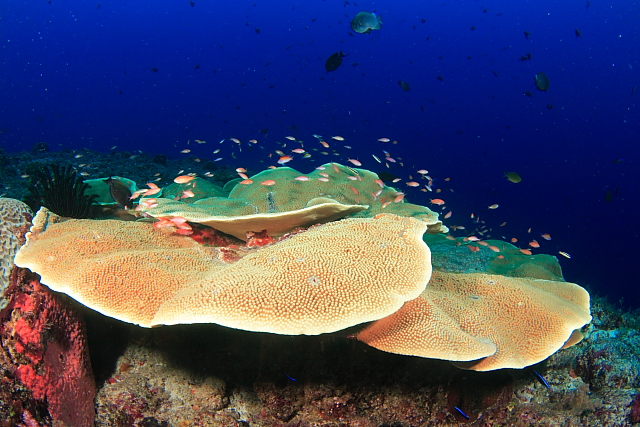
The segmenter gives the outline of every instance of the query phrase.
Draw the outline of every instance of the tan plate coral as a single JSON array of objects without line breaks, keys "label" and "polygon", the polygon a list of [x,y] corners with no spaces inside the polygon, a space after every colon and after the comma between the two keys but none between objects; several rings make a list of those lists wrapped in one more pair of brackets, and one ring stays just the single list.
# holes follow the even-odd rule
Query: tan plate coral
[{"label": "tan plate coral", "polygon": [[397,312],[372,324],[357,335],[358,339],[378,349],[393,353],[456,361],[456,365],[463,368],[484,371],[506,368],[522,368],[540,362],[563,347],[572,336],[573,331],[590,322],[589,295],[583,288],[572,283],[469,273],[461,274],[434,271],[430,283],[420,297],[407,303]]},{"label": "tan plate coral", "polygon": [[108,220],[69,220],[60,222],[44,208],[36,216],[26,244],[21,248],[15,259],[16,264],[40,274],[42,282],[54,290],[65,293],[82,303],[108,316],[143,326],[185,323],[216,323],[233,328],[283,334],[317,334],[336,331],[361,323],[382,318],[398,310],[404,303],[417,297],[424,289],[431,275],[430,251],[421,238],[428,225],[422,221],[384,213],[373,218],[347,219],[313,227],[309,230],[231,259],[227,256],[230,248],[208,247],[198,243],[190,237],[176,234],[167,228],[158,229],[148,222],[128,222]]}]

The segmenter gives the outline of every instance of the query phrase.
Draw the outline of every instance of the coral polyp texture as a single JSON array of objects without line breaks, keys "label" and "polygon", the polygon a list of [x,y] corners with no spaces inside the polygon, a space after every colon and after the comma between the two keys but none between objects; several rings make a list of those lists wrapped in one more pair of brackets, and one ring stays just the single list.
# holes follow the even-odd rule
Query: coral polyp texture
[{"label": "coral polyp texture", "polygon": [[24,203],[15,199],[5,198],[0,198],[0,242],[2,246],[2,253],[0,257],[0,310],[7,306],[8,300],[3,297],[10,284],[10,277],[14,267],[13,259],[19,248],[24,242],[24,235],[29,228],[32,217],[32,210]]},{"label": "coral polyp texture", "polygon": [[572,283],[481,274],[467,274],[447,273],[435,271],[427,288],[420,297],[406,303],[398,312],[374,323],[358,334],[358,339],[379,349],[389,352],[455,361],[458,367],[482,371],[510,368],[523,368],[542,361],[563,347],[572,335],[573,331],[582,327],[592,319],[589,313],[589,295],[584,289]]},{"label": "coral polyp texture", "polygon": [[215,323],[239,329],[286,334],[315,334],[331,332],[384,317],[398,310],[404,303],[417,297],[427,285],[431,273],[430,252],[422,237],[428,225],[420,220],[383,213],[372,218],[354,218],[316,226],[267,246],[244,250],[238,248],[205,246],[188,236],[176,234],[166,228],[158,229],[148,222],[129,222],[106,220],[71,220],[58,222],[55,216],[43,208],[36,216],[26,243],[16,257],[16,264],[40,274],[43,282],[52,289],[66,293],[86,305],[106,315],[143,326],[189,323]]},{"label": "coral polyp texture", "polygon": [[35,400],[45,404],[52,419],[70,426],[87,427],[92,426],[95,415],[94,402],[96,387],[91,369],[83,321],[75,311],[35,280],[21,273],[17,275],[20,282],[12,295],[11,314],[2,326],[2,346],[9,354],[13,364],[15,375],[30,392]]}]

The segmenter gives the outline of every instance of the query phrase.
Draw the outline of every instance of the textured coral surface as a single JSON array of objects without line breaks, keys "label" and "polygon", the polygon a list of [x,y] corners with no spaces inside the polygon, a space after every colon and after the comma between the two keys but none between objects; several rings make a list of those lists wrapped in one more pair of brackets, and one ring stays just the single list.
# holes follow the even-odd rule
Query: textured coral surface
[{"label": "textured coral surface", "polygon": [[27,425],[46,424],[45,420],[49,418],[64,425],[79,427],[93,425],[94,415],[94,400],[96,389],[90,364],[83,321],[72,307],[55,296],[34,277],[27,277],[24,271],[19,271],[13,276],[17,282],[11,295],[11,302],[4,313],[5,319],[0,330],[4,357],[4,368],[11,373],[12,378],[20,382],[30,398],[37,402],[41,409],[38,414],[31,411],[22,415],[22,421]]}]

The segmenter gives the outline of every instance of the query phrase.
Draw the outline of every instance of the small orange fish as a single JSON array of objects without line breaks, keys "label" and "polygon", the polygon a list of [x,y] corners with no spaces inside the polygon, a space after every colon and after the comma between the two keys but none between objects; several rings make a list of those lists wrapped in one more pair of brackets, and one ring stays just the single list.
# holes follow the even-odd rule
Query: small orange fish
[{"label": "small orange fish", "polygon": [[296,177],[295,180],[302,181],[308,181],[309,179],[309,177],[305,176],[298,176],[300,177]]},{"label": "small orange fish", "polygon": [[473,253],[478,252],[480,251],[480,247],[478,246],[468,245],[470,246],[467,246],[469,250]]},{"label": "small orange fish", "polygon": [[478,241],[478,245],[479,243],[480,245],[488,247],[489,245],[489,243],[485,241]]},{"label": "small orange fish", "polygon": [[526,255],[532,255],[532,254],[531,250],[527,249],[520,249],[521,253],[522,253]]},{"label": "small orange fish", "polygon": [[297,149],[293,149],[292,152],[298,154],[304,154],[306,151],[304,149],[300,148],[295,148]]},{"label": "small orange fish", "polygon": [[241,173],[246,173],[247,171],[247,169],[240,167],[236,169],[236,172]]},{"label": "small orange fish", "polygon": [[206,143],[206,141],[204,140],[195,139],[195,140],[197,143],[202,144]]},{"label": "small orange fish", "polygon": [[519,241],[518,240],[517,238],[511,238],[511,243],[515,243]]},{"label": "small orange fish", "polygon": [[359,161],[355,159],[348,159],[349,163],[350,162],[356,166],[362,166],[362,163]]},{"label": "small orange fish", "polygon": [[344,138],[340,136],[332,136],[332,139],[339,141],[344,141]]},{"label": "small orange fish", "polygon": [[254,139],[250,140],[249,141],[249,142],[254,144],[258,143],[258,141]]},{"label": "small orange fish", "polygon": [[417,171],[417,172],[422,175],[426,175],[428,172],[428,170],[422,169],[420,170]]},{"label": "small orange fish", "polygon": [[358,189],[352,186],[350,186],[351,190],[357,195],[361,194],[360,193]]},{"label": "small orange fish", "polygon": [[452,215],[452,211],[450,211],[443,217],[446,219],[450,218]]},{"label": "small orange fish", "polygon": [[545,239],[546,240],[551,240],[551,235],[547,233],[543,234],[541,234],[541,237]]},{"label": "small orange fish", "polygon": [[380,179],[377,179],[375,182],[382,188],[386,187],[385,186],[384,182]]},{"label": "small orange fish", "polygon": [[180,199],[187,198],[195,197],[195,195],[192,191],[188,190],[184,191],[183,190],[183,194]]},{"label": "small orange fish", "polygon": [[180,152],[185,154],[187,153],[189,153],[192,151],[189,149],[185,149]]},{"label": "small orange fish", "polygon": [[174,182],[179,184],[183,184],[187,183],[191,181],[195,178],[194,176],[186,175],[181,175],[183,176],[179,176],[174,179]]},{"label": "small orange fish", "polygon": [[430,199],[431,203],[431,204],[438,205],[440,206],[445,204],[445,201],[441,199]]},{"label": "small orange fish", "polygon": [[404,200],[405,194],[401,193],[399,195],[398,194],[394,200],[394,203],[398,203]]},{"label": "small orange fish", "polygon": [[239,182],[239,184],[246,185],[252,184],[253,182],[253,180],[249,179],[244,179],[244,180]]},{"label": "small orange fish", "polygon": [[508,223],[506,221],[501,224],[500,225],[501,227],[506,225]]},{"label": "small orange fish", "polygon": [[288,155],[287,155],[280,157],[280,159],[276,162],[279,164],[284,164],[293,160],[293,157]]},{"label": "small orange fish", "polygon": [[500,255],[496,258],[500,259],[504,259],[505,258],[504,255]]},{"label": "small orange fish", "polygon": [[244,179],[248,179],[248,176],[244,173],[238,173],[239,176]]},{"label": "small orange fish", "polygon": [[264,185],[271,186],[276,184],[276,181],[274,180],[268,180],[261,182],[261,185]]},{"label": "small orange fish", "polygon": [[[162,191],[160,188],[156,187],[157,188],[152,188],[148,190],[143,190],[144,192],[145,197],[160,193]],[[134,193],[135,194],[139,192]]]},{"label": "small orange fish", "polygon": [[497,248],[499,247],[493,245],[489,245],[488,248],[495,252],[501,252],[500,248]]},{"label": "small orange fish", "polygon": [[411,182],[407,182],[406,185],[412,187],[419,187],[420,185],[420,183],[413,181],[409,181]]},{"label": "small orange fish", "polygon": [[535,240],[531,240],[533,241],[529,242],[529,246],[533,247],[534,248],[540,248],[540,244]]},{"label": "small orange fish", "polygon": [[327,142],[323,141],[319,141],[325,148],[329,148],[330,146]]},{"label": "small orange fish", "polygon": [[391,141],[389,138],[379,138],[378,141],[380,142],[387,143]]},{"label": "small orange fish", "polygon": [[447,234],[446,239],[455,241],[457,239],[454,236],[448,235]]}]

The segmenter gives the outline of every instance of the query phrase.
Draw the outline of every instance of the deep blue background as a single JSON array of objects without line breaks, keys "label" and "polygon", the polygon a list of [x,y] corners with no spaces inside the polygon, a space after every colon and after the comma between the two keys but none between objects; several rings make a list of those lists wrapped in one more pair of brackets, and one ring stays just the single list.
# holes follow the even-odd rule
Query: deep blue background
[{"label": "deep blue background", "polygon": [[[186,0],[126,1],[4,0],[0,9],[0,97],[0,145],[15,152],[45,140],[51,147],[138,150],[178,157],[185,147],[201,158],[223,157],[222,164],[260,168],[276,163],[266,156],[287,141],[286,151],[297,146],[283,138],[289,134],[305,141],[305,148],[320,147],[311,134],[342,135],[345,143],[329,140],[341,156],[314,155],[312,159],[297,158],[287,165],[306,172],[325,160],[345,162],[348,157],[361,159],[364,167],[379,172],[386,169],[369,155],[381,157],[383,148],[404,161],[404,169],[394,164],[390,170],[404,178],[423,167],[429,170],[454,216],[446,223],[473,226],[469,217],[472,211],[496,230],[493,237],[538,238],[545,253],[570,252],[573,259],[560,258],[567,279],[635,307],[640,306],[638,286],[638,251],[639,113],[640,92],[631,96],[632,89],[640,83],[639,3],[592,0],[556,1],[399,1],[357,2],[306,0],[302,2],[195,0],[195,8]],[[377,11],[383,18],[384,28],[369,35],[351,33],[350,20],[360,11]],[[324,60],[338,50],[348,54],[338,71],[326,73]],[[543,71],[552,81],[547,93],[535,89],[534,74]],[[408,200],[425,205],[433,195],[407,188]],[[503,171],[518,171],[524,182],[515,185],[503,178]],[[607,189],[620,189],[610,204],[604,201]],[[219,139],[240,138],[242,154],[230,140],[218,145]],[[376,142],[381,136],[400,141],[395,145]],[[253,137],[261,141],[248,153],[247,141]],[[412,90],[403,92],[397,81],[409,81]],[[538,234],[551,232],[553,240],[546,243]],[[497,210],[486,209],[492,202],[501,204]],[[518,60],[531,52],[532,61]],[[192,142],[197,138],[209,141],[201,145]]]}]

